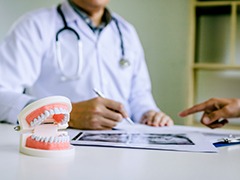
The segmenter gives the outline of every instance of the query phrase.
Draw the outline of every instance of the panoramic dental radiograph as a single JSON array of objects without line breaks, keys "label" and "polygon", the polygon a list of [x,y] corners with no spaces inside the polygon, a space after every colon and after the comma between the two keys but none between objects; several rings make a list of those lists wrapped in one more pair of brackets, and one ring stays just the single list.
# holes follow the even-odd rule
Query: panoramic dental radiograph
[{"label": "panoramic dental radiograph", "polygon": [[28,155],[45,157],[66,156],[74,154],[74,147],[70,143],[70,138],[66,130],[68,126],[68,122],[70,118],[70,113],[72,109],[71,103],[69,99],[65,97],[61,96],[52,96],[45,98],[41,99],[30,104],[23,109],[18,116],[18,122],[19,120],[21,134],[20,141],[20,152]]}]

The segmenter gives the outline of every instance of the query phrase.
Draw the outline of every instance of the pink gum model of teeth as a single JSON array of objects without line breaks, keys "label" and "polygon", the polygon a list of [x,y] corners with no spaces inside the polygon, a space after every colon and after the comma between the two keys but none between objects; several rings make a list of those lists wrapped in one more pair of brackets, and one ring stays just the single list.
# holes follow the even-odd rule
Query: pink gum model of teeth
[{"label": "pink gum model of teeth", "polygon": [[46,105],[35,110],[28,115],[27,114],[26,120],[31,127],[38,125],[39,125],[44,122],[52,122],[64,124],[68,122],[68,119],[67,106],[63,104],[58,103],[54,104]]},{"label": "pink gum model of teeth", "polygon": [[39,150],[50,150],[54,151],[63,150],[67,150],[71,148],[70,139],[67,132],[57,130],[65,129],[68,125],[69,118],[69,114],[71,111],[71,105],[70,100],[65,97],[61,96],[54,96],[39,100],[30,104],[25,108],[21,112],[18,117],[20,125],[23,130],[24,131],[29,133],[22,134],[21,141],[24,142],[20,148],[20,151],[27,152],[26,154],[30,154],[27,148]]},{"label": "pink gum model of teeth", "polygon": [[[28,137],[27,138],[26,143],[26,147],[38,149],[49,150],[64,150],[69,148],[70,146],[69,140],[70,142],[70,140],[68,135],[63,133],[57,135],[53,135],[55,134],[54,132],[51,136],[50,133],[48,136],[36,135],[34,134]],[[49,127],[44,127],[47,128]]]}]

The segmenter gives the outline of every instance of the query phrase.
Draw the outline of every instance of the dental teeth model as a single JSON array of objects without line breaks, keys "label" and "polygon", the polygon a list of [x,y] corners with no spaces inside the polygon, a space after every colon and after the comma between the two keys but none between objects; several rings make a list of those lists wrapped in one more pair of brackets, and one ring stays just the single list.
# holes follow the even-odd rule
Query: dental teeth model
[{"label": "dental teeth model", "polygon": [[70,139],[66,131],[64,131],[68,126],[69,119],[72,108],[70,100],[68,98],[61,96],[53,96],[51,97],[44,98],[30,104],[23,109],[18,116],[21,132],[20,143],[20,152],[28,155],[45,157],[66,156],[74,154],[74,148],[70,144]]}]

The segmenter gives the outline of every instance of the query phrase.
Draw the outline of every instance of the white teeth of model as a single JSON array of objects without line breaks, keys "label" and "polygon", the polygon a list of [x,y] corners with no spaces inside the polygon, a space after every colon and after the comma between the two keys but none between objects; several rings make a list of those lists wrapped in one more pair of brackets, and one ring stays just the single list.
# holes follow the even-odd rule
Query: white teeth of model
[{"label": "white teeth of model", "polygon": [[44,142],[44,139],[46,138],[42,137],[40,138],[40,142]]},{"label": "white teeth of model", "polygon": [[52,135],[49,139],[49,142],[52,143],[53,143],[54,139],[54,137]]},{"label": "white teeth of model", "polygon": [[67,142],[67,137],[65,135],[63,138],[64,143],[65,142]]},{"label": "white teeth of model", "polygon": [[37,121],[34,121],[35,126],[37,122],[41,122],[41,117],[40,114],[37,118]]},{"label": "white teeth of model", "polygon": [[63,108],[59,108],[59,111],[62,113],[64,113],[64,109]]},{"label": "white teeth of model", "polygon": [[61,114],[59,109],[58,108],[54,108],[54,113],[57,114]]},{"label": "white teeth of model", "polygon": [[41,114],[41,118],[40,125],[46,118],[47,117],[43,114]]},{"label": "white teeth of model", "polygon": [[68,114],[68,111],[65,109],[63,109],[63,113],[66,114]]},{"label": "white teeth of model", "polygon": [[68,142],[70,141],[70,137],[69,136],[65,134],[61,134],[61,135],[54,137],[53,136],[49,137],[44,137],[33,135],[31,135],[31,137],[32,139],[40,142],[51,143],[63,143]]},{"label": "white teeth of model", "polygon": [[39,116],[33,120],[34,124],[35,127],[36,125],[41,123],[41,117]]},{"label": "white teeth of model", "polygon": [[31,127],[35,126],[34,125],[34,121],[31,121],[30,124]]},{"label": "white teeth of model", "polygon": [[65,143],[66,142],[68,142],[68,139],[66,135],[64,138]]},{"label": "white teeth of model", "polygon": [[62,125],[66,123],[67,123],[68,119],[68,115],[66,114],[64,114],[64,117],[61,123]]},{"label": "white teeth of model", "polygon": [[58,142],[58,138],[56,137],[55,136],[53,142],[56,143]]},{"label": "white teeth of model", "polygon": [[57,143],[61,143],[61,138],[59,137],[57,137]]},{"label": "white teeth of model", "polygon": [[40,121],[38,118],[37,121],[35,124],[36,125],[40,125],[44,119],[40,114]]},{"label": "white teeth of model", "polygon": [[69,142],[69,136],[66,136],[65,138],[65,142]]},{"label": "white teeth of model", "polygon": [[63,137],[59,137],[59,142],[62,143],[63,143]]},{"label": "white teeth of model", "polygon": [[62,135],[58,136],[58,142],[61,142],[59,143],[63,142],[62,136],[60,136]]},{"label": "white teeth of model", "polygon": [[50,114],[53,115],[54,114],[54,110],[50,109]]},{"label": "white teeth of model", "polygon": [[64,119],[64,123],[67,123],[69,120],[69,114],[65,114]]},{"label": "white teeth of model", "polygon": [[45,144],[46,143],[49,141],[49,137],[45,137],[44,140]]},{"label": "white teeth of model", "polygon": [[57,143],[61,143],[61,138],[59,137],[57,137]]},{"label": "white teeth of model", "polygon": [[45,115],[43,113],[39,116],[43,119],[45,118]]},{"label": "white teeth of model", "polygon": [[33,135],[30,137],[34,140],[35,139],[35,135]]},{"label": "white teeth of model", "polygon": [[33,122],[33,126],[36,126],[39,120],[37,119],[39,118],[35,118],[32,122]]},{"label": "white teeth of model", "polygon": [[41,137],[40,136],[36,136],[35,140],[38,141],[40,141]]},{"label": "white teeth of model", "polygon": [[49,117],[50,116],[50,112],[46,110],[44,111],[45,117]]},{"label": "white teeth of model", "polygon": [[56,141],[59,143],[61,143],[61,138],[57,137],[58,140]]},{"label": "white teeth of model", "polygon": [[65,135],[64,137],[64,141],[67,142],[68,140],[68,136]]},{"label": "white teeth of model", "polygon": [[36,119],[35,117],[33,121],[32,121],[34,126],[37,126],[35,125],[39,124],[37,117]]}]

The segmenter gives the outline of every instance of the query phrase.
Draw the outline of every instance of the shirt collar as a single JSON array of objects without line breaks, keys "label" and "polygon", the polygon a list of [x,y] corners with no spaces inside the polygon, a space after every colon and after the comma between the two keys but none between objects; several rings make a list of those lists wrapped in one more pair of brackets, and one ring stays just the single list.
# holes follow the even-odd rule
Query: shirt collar
[{"label": "shirt collar", "polygon": [[82,9],[73,2],[71,1],[73,0],[68,0],[70,5],[73,9],[84,21],[95,34],[99,34],[104,28],[105,27],[111,22],[112,18],[112,16],[110,12],[107,8],[104,9],[104,13],[102,17],[102,20],[100,24],[101,25],[95,26],[92,21],[84,10]]}]

